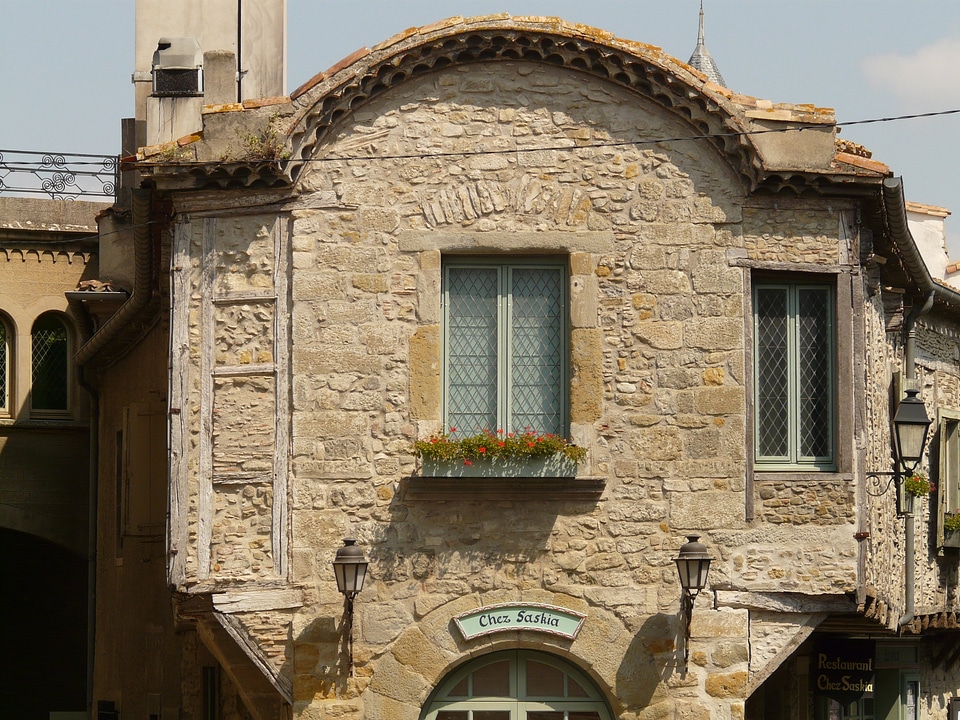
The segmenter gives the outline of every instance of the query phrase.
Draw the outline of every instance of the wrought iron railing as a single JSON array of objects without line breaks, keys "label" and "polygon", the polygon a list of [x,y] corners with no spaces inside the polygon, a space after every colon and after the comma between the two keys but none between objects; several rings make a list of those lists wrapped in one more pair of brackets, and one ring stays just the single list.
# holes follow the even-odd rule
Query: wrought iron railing
[{"label": "wrought iron railing", "polygon": [[30,194],[43,194],[55,199],[74,200],[80,198],[114,198],[118,187],[119,157],[76,153],[58,153],[12,150],[0,150],[0,195],[25,193]]}]

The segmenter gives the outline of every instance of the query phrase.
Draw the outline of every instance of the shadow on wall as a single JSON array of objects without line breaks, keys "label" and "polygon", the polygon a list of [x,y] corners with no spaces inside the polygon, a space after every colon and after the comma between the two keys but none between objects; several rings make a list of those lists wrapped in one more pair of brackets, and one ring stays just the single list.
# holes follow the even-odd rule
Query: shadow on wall
[{"label": "shadow on wall", "polygon": [[[662,701],[665,707],[661,713],[650,707],[659,705],[653,700],[658,688],[670,681],[673,675],[679,675],[682,662],[682,651],[677,642],[679,623],[678,616],[659,613],[648,617],[636,632],[617,672],[617,686],[623,695],[621,699],[635,707],[647,708],[652,715],[685,717],[691,714],[677,707],[681,701],[672,697]],[[699,705],[692,700],[691,705]]]},{"label": "shadow on wall", "polygon": [[4,558],[0,566],[0,665],[0,705],[3,716],[23,720],[47,720],[51,711],[84,711],[86,701],[86,562],[84,558],[39,537],[0,528],[0,545]]}]

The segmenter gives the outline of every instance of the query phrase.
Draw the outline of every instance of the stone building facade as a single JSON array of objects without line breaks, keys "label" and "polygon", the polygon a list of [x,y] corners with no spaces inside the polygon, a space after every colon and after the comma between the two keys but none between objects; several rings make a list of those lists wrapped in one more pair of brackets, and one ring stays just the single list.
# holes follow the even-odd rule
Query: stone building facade
[{"label": "stone building facade", "polygon": [[[857,147],[838,146],[832,111],[735,95],[657,49],[554,19],[494,16],[409,30],[320,74],[288,97],[204,108],[203,132],[139,152],[135,162],[153,203],[158,256],[169,257],[169,302],[156,310],[159,323],[129,358],[147,360],[168,330],[170,374],[154,362],[149,375],[169,420],[167,581],[173,592],[177,638],[158,624],[157,642],[191,659],[180,664],[182,699],[223,695],[226,716],[456,720],[660,718],[943,717],[953,693],[957,556],[942,523],[959,502],[951,435],[960,423],[956,332],[960,295],[930,277],[908,231],[901,185]],[[557,410],[562,433],[588,452],[574,477],[507,477],[477,461],[478,477],[449,477],[428,467],[412,450],[416,440],[466,432],[523,433],[520,369],[522,322],[526,280],[562,307],[559,321],[540,322],[538,360],[557,347],[559,381],[534,381],[533,417]],[[905,520],[870,475],[891,468],[889,422],[904,387],[916,386],[938,423],[926,466],[942,488]],[[700,535],[714,560],[685,643],[675,559],[685,535]],[[353,645],[330,562],[345,537],[355,537],[371,562],[365,586],[357,599]],[[856,692],[833,692],[829,664],[868,663],[877,673]],[[483,315],[498,345],[457,349],[488,298],[507,314]],[[509,615],[517,609],[583,620],[571,633],[550,632]],[[463,625],[477,613],[510,629],[471,635]],[[497,410],[488,410],[472,391],[494,382]],[[115,404],[123,405],[122,376],[103,370]],[[452,430],[450,418],[482,416],[496,423]],[[845,659],[831,648],[860,647],[868,660]],[[499,379],[477,381],[478,365]]]},{"label": "stone building facade", "polygon": [[[45,717],[50,710],[83,710],[86,692],[88,552],[88,506],[90,467],[90,405],[71,355],[81,341],[86,315],[64,295],[98,275],[97,215],[107,204],[0,196],[0,540],[5,551],[0,658],[5,669],[0,685],[0,702],[7,713],[22,718]],[[59,680],[54,688],[38,680],[35,668],[47,661]],[[56,658],[49,658],[48,647],[57,646]]]}]

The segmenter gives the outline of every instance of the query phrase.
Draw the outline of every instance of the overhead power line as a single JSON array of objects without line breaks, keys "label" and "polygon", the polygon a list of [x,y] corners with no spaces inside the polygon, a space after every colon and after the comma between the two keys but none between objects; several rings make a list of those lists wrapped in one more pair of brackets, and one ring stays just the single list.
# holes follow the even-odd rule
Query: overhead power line
[{"label": "overhead power line", "polygon": [[[533,152],[612,148],[641,145],[663,145],[671,143],[742,137],[775,133],[798,132],[813,129],[817,126],[773,128],[748,131],[736,131],[651,139],[619,140],[603,141],[583,144],[518,146],[512,148],[429,152],[402,154],[356,155],[341,155],[318,158],[292,159],[276,159],[277,163],[318,163],[348,161],[397,160],[504,155]],[[836,123],[834,127],[843,128],[861,125],[888,123],[960,114],[960,108],[949,110],[893,116]],[[231,164],[231,161],[218,160],[214,161],[177,161],[163,162],[151,161],[149,165],[164,167],[207,167]],[[70,162],[70,166],[102,165],[103,158],[117,156],[100,156],[87,154],[84,156],[100,160],[75,160]],[[39,166],[37,162],[5,160],[4,165],[27,169]],[[6,153],[12,154],[25,153],[29,151],[6,150],[0,149],[0,159]],[[82,157],[79,153],[48,153]]]}]

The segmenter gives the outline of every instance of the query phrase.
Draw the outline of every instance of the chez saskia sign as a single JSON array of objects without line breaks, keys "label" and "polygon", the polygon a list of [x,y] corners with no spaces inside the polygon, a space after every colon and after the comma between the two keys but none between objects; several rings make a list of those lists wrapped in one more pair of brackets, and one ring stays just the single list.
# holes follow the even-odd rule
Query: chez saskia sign
[{"label": "chez saskia sign", "polygon": [[479,608],[455,616],[454,621],[465,640],[498,632],[527,630],[555,635],[570,639],[574,639],[580,631],[586,616],[580,613],[567,609],[549,605],[530,603],[503,603]]},{"label": "chez saskia sign", "polygon": [[873,697],[874,684],[876,644],[871,640],[837,639],[825,639],[820,640],[816,645],[812,660],[812,674],[815,694],[831,697],[843,704],[865,697]]}]

